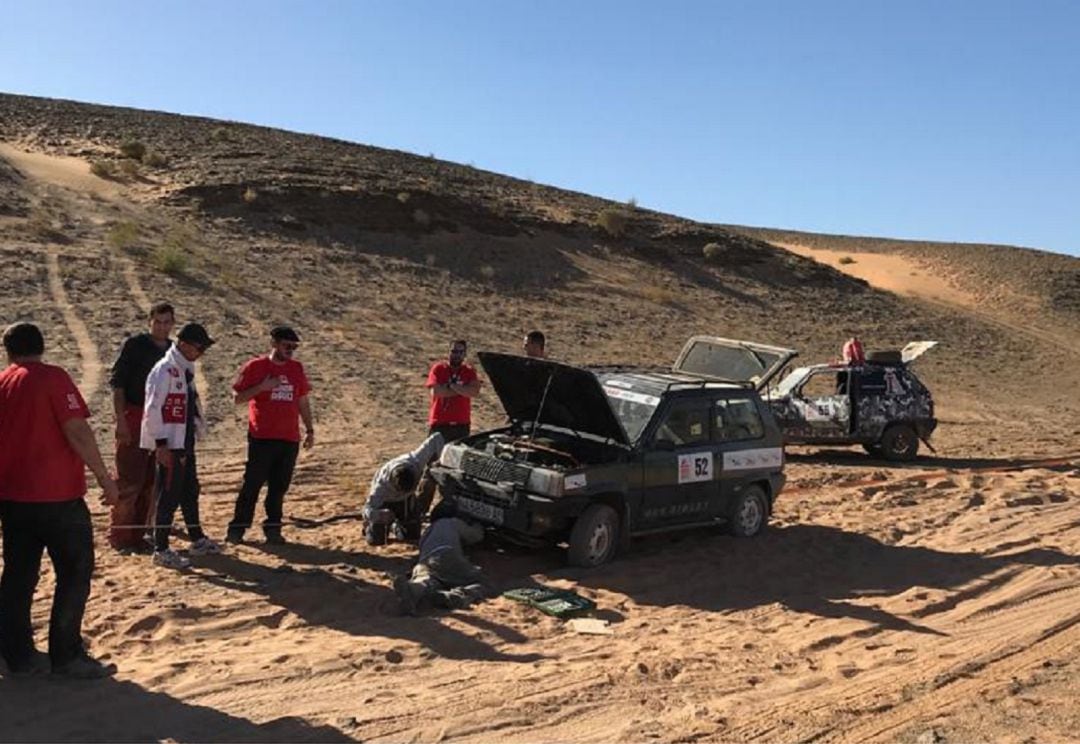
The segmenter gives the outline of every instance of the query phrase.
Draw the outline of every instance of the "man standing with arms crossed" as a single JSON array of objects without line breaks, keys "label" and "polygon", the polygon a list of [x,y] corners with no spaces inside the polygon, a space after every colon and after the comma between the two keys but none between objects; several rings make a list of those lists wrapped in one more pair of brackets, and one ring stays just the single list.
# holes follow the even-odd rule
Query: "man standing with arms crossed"
[{"label": "man standing with arms crossed", "polygon": [[[94,560],[92,524],[84,498],[86,487],[84,464],[90,468],[103,491],[103,502],[112,506],[118,499],[117,485],[110,478],[88,423],[89,411],[77,387],[63,368],[43,363],[44,339],[36,325],[20,322],[5,329],[2,341],[11,366],[0,373],[0,520],[2,526],[4,567],[0,583],[0,652],[13,675],[47,673],[77,678],[97,678],[115,674],[116,666],[92,659],[86,652],[81,634],[82,619],[90,592]],[[42,552],[47,550],[57,579],[50,619],[48,656],[35,649],[31,617],[32,598],[39,579]]]},{"label": "man standing with arms crossed", "polygon": [[282,532],[283,500],[290,485],[300,445],[299,419],[303,420],[306,432],[303,442],[305,449],[311,448],[315,441],[309,394],[311,389],[302,364],[292,358],[301,340],[291,327],[279,326],[270,330],[272,352],[250,360],[243,366],[233,387],[237,404],[247,403],[249,408],[248,456],[242,485],[236,501],[233,520],[229,524],[227,538],[229,542],[240,543],[246,530],[251,527],[260,490],[267,484],[263,529],[267,544],[285,544]]},{"label": "man standing with arms crossed", "polygon": [[432,392],[429,413],[429,434],[441,433],[447,443],[467,437],[471,429],[471,401],[479,392],[481,385],[474,368],[465,362],[467,347],[466,341],[458,339],[451,344],[448,360],[438,362],[430,368],[426,385]]},{"label": "man standing with arms crossed", "polygon": [[147,552],[152,548],[145,538],[152,502],[155,454],[140,447],[139,436],[145,398],[145,384],[149,372],[171,347],[170,335],[174,324],[174,310],[171,304],[162,302],[152,306],[149,315],[149,332],[127,337],[113,366],[110,380],[116,424],[116,447],[115,460],[120,499],[112,508],[109,542],[118,551]]}]

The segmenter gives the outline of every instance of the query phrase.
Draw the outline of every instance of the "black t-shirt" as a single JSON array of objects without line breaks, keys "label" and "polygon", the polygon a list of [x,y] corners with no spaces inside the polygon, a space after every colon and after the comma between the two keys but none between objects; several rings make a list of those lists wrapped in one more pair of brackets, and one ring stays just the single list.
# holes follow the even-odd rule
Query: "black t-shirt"
[{"label": "black t-shirt", "polygon": [[172,342],[161,349],[149,333],[143,333],[128,338],[124,341],[119,355],[113,366],[109,382],[112,389],[123,389],[125,401],[130,405],[143,406],[145,398],[145,385],[147,377],[152,368],[167,352]]}]

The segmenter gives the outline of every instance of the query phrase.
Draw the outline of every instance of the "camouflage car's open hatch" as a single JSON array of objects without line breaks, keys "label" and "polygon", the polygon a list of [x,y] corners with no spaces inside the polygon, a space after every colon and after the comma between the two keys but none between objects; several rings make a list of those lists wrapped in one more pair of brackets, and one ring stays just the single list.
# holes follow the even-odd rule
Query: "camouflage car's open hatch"
[{"label": "camouflage car's open hatch", "polygon": [[743,341],[707,336],[694,336],[685,344],[674,366],[675,371],[718,380],[753,383],[759,391],[791,360],[799,354],[795,350]]},{"label": "camouflage car's open hatch", "polygon": [[611,407],[598,378],[590,371],[546,360],[491,352],[479,352],[478,357],[507,414],[515,424],[529,424],[537,422],[591,435],[628,446],[627,435]]},{"label": "camouflage car's open hatch", "polygon": [[910,363],[938,344],[936,341],[917,341],[908,343],[901,351],[901,359],[904,364]]}]

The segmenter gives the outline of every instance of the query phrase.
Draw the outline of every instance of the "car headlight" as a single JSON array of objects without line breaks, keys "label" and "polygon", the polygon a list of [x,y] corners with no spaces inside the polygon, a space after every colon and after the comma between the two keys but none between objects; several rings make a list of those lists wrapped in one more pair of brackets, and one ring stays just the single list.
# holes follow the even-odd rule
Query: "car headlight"
[{"label": "car headlight", "polygon": [[449,468],[460,469],[463,455],[465,449],[462,445],[450,444],[444,447],[441,453],[439,460],[440,465]]},{"label": "car headlight", "polygon": [[535,468],[530,471],[527,483],[528,490],[538,494],[557,497],[563,495],[564,489],[564,479],[562,473],[538,468]]}]

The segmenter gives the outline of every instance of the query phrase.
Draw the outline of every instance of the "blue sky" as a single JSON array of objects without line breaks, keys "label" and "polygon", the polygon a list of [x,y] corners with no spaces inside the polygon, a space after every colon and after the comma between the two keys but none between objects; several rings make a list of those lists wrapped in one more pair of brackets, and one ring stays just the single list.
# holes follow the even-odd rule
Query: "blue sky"
[{"label": "blue sky", "polygon": [[0,25],[0,90],[239,120],[426,154],[528,179],[625,201],[706,221],[878,236],[1014,244],[1080,255],[1080,3],[1069,1],[768,2],[764,0],[697,2],[394,0],[111,2],[11,0]]}]

